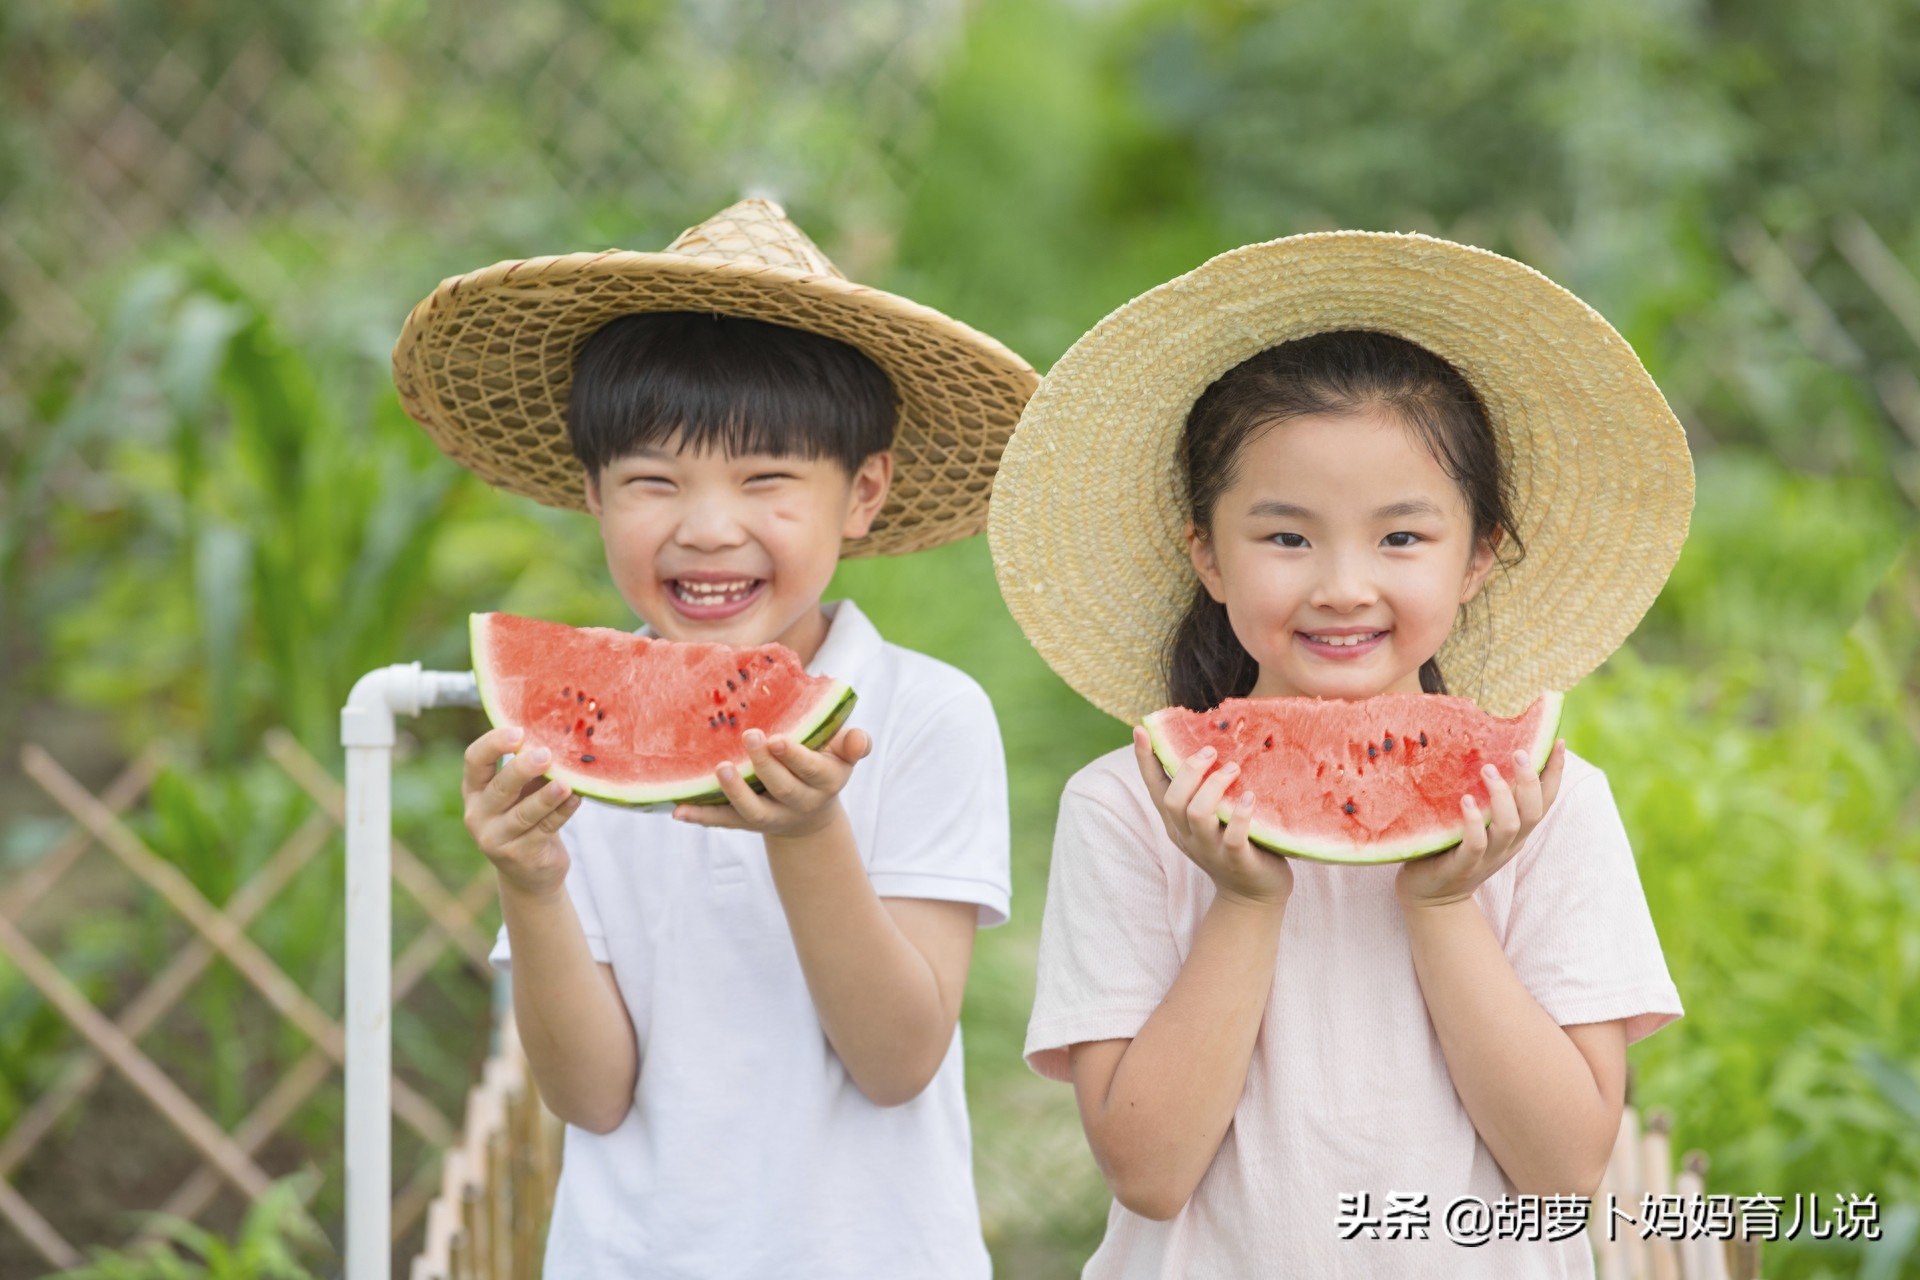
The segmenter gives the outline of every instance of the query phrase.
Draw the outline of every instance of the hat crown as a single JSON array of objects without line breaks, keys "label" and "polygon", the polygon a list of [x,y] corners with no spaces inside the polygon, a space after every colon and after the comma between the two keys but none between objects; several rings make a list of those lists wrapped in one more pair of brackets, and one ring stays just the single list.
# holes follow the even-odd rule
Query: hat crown
[{"label": "hat crown", "polygon": [[793,271],[807,275],[846,279],[811,239],[789,220],[779,204],[761,197],[747,197],[680,234],[664,251],[694,258]]}]

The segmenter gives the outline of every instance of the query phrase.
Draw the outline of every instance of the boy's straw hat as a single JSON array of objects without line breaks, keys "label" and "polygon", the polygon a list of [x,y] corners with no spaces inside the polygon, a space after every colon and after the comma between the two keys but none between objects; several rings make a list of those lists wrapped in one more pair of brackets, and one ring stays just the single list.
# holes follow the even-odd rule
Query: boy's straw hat
[{"label": "boy's straw hat", "polygon": [[697,311],[763,320],[828,336],[860,349],[889,375],[899,400],[892,492],[867,537],[845,544],[843,556],[906,553],[980,532],[999,454],[1038,378],[1026,362],[995,340],[920,304],[849,281],[773,201],[749,197],[681,234],[664,252],[611,251],[507,261],[445,281],[410,313],[393,352],[393,367],[402,405],[443,451],[493,485],[555,507],[585,510],[582,469],[569,447],[564,414],[576,354],[589,335],[616,317],[642,312]]},{"label": "boy's straw hat", "polygon": [[1616,649],[1651,605],[1677,558],[1691,518],[1693,472],[1683,430],[1632,349],[1599,314],[1533,269],[1494,253],[1420,235],[1346,231],[1301,235],[1231,250],[1119,307],[1079,340],[1046,376],[1006,449],[994,488],[988,531],[1002,593],[1035,648],[1072,687],[1106,712],[1133,723],[1168,702],[1162,655],[1197,583],[1182,538],[1187,514],[1179,452],[1186,416],[1198,396],[1225,372],[1267,347],[1320,332],[1362,328],[1400,336],[1448,360],[1473,386],[1486,408],[1510,472],[1514,517],[1527,554],[1511,572],[1496,570],[1438,654],[1449,688],[1499,715],[1515,714],[1542,690],[1570,688]]}]

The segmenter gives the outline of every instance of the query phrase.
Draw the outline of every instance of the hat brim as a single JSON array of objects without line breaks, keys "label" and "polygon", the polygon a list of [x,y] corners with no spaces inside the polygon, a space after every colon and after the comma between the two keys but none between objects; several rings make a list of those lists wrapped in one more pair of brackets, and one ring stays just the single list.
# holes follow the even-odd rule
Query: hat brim
[{"label": "hat brim", "polygon": [[921,304],[840,278],[679,254],[608,251],[509,261],[445,281],[410,313],[393,352],[393,369],[403,406],[442,450],[491,484],[550,506],[584,510],[583,473],[568,444],[564,415],[576,354],[590,334],[621,315],[666,311],[701,311],[768,321],[833,337],[863,351],[887,373],[899,398],[893,486],[867,537],[845,543],[845,557],[907,553],[980,532],[1001,452],[1039,378],[1024,360],[990,337]]},{"label": "hat brim", "polygon": [[1178,447],[1192,403],[1221,375],[1263,349],[1316,333],[1361,328],[1400,336],[1448,360],[1474,387],[1488,413],[1508,469],[1524,560],[1491,576],[1437,655],[1450,687],[1496,715],[1514,715],[1543,690],[1571,688],[1619,646],[1651,605],[1676,561],[1691,518],[1694,473],[1682,428],[1628,343],[1591,307],[1529,267],[1487,251],[1411,234],[1326,231],[1231,250],[1121,306],[1075,343],[1042,382],[1006,449],[995,485],[988,532],[1000,585],[1010,610],[1042,657],[1089,702],[1131,723],[1168,703],[1163,663],[1169,637],[1191,601],[1196,579],[1183,545],[1186,513]]}]

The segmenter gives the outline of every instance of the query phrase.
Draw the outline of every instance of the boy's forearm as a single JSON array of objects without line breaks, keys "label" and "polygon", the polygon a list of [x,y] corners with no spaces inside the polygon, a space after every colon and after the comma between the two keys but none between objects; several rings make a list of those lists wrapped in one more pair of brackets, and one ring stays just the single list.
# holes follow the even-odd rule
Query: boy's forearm
[{"label": "boy's forearm", "polygon": [[1102,1098],[1082,1102],[1083,1123],[1116,1196],[1133,1211],[1155,1218],[1170,1218],[1185,1205],[1213,1160],[1235,1114],[1270,993],[1285,907],[1217,897],[1197,930],[1190,951],[1166,997],[1122,1053]]},{"label": "boy's forearm", "polygon": [[855,1083],[868,1098],[884,1106],[907,1102],[926,1087],[946,1055],[958,1016],[960,990],[943,991],[935,964],[905,935],[874,891],[845,814],[836,804],[833,819],[817,834],[765,837],[770,866],[814,1006],[831,1045]]},{"label": "boy's forearm", "polygon": [[501,884],[501,900],[512,953],[512,985],[517,1029],[539,1088],[549,1109],[566,1122],[602,1134],[619,1126],[631,1106],[639,1069],[635,1032],[623,1003],[591,954],[577,914],[564,889],[543,896],[529,895]]},{"label": "boy's forearm", "polygon": [[1598,1186],[1618,1125],[1617,1101],[1606,1097],[1586,1057],[1520,982],[1480,907],[1470,898],[1442,906],[1405,909],[1416,973],[1457,1093],[1489,1150],[1521,1193],[1588,1195]]}]

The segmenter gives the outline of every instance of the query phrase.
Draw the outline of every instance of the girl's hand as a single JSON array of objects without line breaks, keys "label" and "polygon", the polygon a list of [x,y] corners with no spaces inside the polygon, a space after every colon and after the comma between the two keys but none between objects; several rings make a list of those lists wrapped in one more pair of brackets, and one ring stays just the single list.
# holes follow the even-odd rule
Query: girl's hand
[{"label": "girl's hand", "polygon": [[1536,776],[1526,751],[1515,752],[1517,784],[1511,788],[1492,763],[1483,767],[1490,795],[1491,824],[1484,827],[1480,808],[1471,795],[1462,798],[1461,809],[1467,825],[1463,843],[1446,852],[1403,864],[1394,884],[1403,908],[1441,906],[1469,898],[1478,886],[1504,866],[1535,828],[1557,793],[1564,767],[1564,740],[1556,740],[1543,774]]},{"label": "girl's hand", "polygon": [[769,836],[808,836],[823,830],[832,822],[838,807],[838,796],[856,763],[871,752],[871,737],[861,729],[842,730],[818,752],[780,736],[769,738],[759,729],[749,729],[742,737],[755,773],[766,789],[764,794],[756,793],[732,764],[722,764],[716,772],[730,806],[678,805],[671,815],[677,820],[710,827],[748,830]]},{"label": "girl's hand", "polygon": [[465,751],[462,786],[465,824],[475,842],[494,865],[504,885],[535,897],[561,890],[570,860],[556,834],[582,803],[563,783],[544,781],[540,775],[552,759],[546,747],[520,753],[501,766],[497,761],[520,745],[525,732],[518,728],[499,728],[481,735]]},{"label": "girl's hand", "polygon": [[1286,858],[1252,845],[1248,839],[1253,804],[1250,797],[1240,797],[1231,820],[1223,825],[1216,813],[1225,791],[1238,776],[1238,765],[1230,764],[1216,768],[1215,751],[1208,747],[1181,763],[1171,780],[1153,751],[1145,729],[1136,727],[1133,734],[1138,767],[1170,838],[1214,882],[1219,895],[1254,905],[1275,906],[1286,902],[1292,887],[1291,865]]}]

